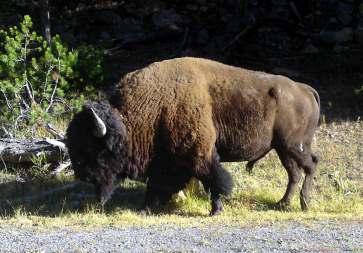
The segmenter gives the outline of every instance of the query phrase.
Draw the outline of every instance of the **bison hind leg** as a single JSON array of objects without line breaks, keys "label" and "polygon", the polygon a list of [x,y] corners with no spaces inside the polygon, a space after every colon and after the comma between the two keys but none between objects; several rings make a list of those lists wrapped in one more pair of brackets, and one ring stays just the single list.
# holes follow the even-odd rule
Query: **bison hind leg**
[{"label": "bison hind leg", "polygon": [[281,162],[285,168],[287,172],[288,176],[288,182],[286,191],[283,197],[276,205],[277,209],[281,209],[284,210],[289,209],[291,200],[298,187],[298,184],[301,178],[302,174],[302,173],[296,161],[290,156],[288,151],[286,150],[276,150],[280,159]]},{"label": "bison hind leg", "polygon": [[305,177],[300,194],[300,201],[301,207],[303,211],[307,211],[309,207],[310,199],[310,195],[316,173],[316,168],[318,161],[318,157],[311,152],[310,141],[306,145],[300,144],[300,149],[295,145],[290,148],[289,151],[290,154],[294,159],[297,163],[299,167],[303,169],[305,173]]},{"label": "bison hind leg", "polygon": [[307,211],[309,209],[309,205],[311,197],[310,194],[313,186],[313,182],[316,175],[316,168],[318,161],[318,159],[316,155],[312,154],[311,155],[306,157],[305,163],[302,163],[301,166],[304,170],[305,174],[305,178],[300,193],[300,204],[303,211]]},{"label": "bison hind leg", "polygon": [[282,200],[279,203],[280,206],[284,206],[288,205],[292,196],[296,189],[302,175],[301,169],[305,172],[305,176],[301,191],[300,192],[300,201],[301,207],[304,211],[308,210],[310,199],[310,194],[316,172],[316,166],[318,162],[318,159],[316,155],[312,154],[310,144],[303,145],[302,143],[298,145],[291,145],[290,147],[282,149],[277,151],[282,162],[288,173],[289,177],[289,181],[286,193]]}]

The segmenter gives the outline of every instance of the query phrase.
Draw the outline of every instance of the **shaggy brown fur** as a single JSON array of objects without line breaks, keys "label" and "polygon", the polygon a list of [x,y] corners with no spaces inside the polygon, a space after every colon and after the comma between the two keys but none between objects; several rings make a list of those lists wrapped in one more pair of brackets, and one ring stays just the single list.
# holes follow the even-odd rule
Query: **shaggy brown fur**
[{"label": "shaggy brown fur", "polygon": [[[320,102],[317,92],[307,85],[295,82],[285,77],[247,70],[226,65],[210,60],[195,58],[179,58],[155,63],[145,68],[128,74],[121,79],[119,89],[110,97],[114,115],[111,121],[118,121],[118,117],[122,117],[121,123],[125,128],[126,134],[122,133],[120,144],[128,151],[126,156],[114,154],[124,165],[114,178],[126,177],[147,176],[148,182],[146,206],[158,201],[167,201],[172,194],[182,189],[192,176],[200,179],[211,192],[212,202],[212,215],[222,210],[220,195],[228,195],[233,187],[230,176],[219,163],[225,161],[249,161],[248,166],[252,167],[254,162],[261,158],[272,149],[276,150],[289,176],[289,182],[285,195],[279,203],[279,207],[287,207],[300,179],[302,167],[306,175],[301,194],[301,207],[307,210],[310,190],[317,162],[316,156],[311,153],[311,142],[318,123]],[[105,122],[109,121],[100,110],[96,108],[96,112]],[[71,136],[73,131],[71,127],[68,131],[68,138],[77,138]],[[72,161],[77,162],[78,154],[73,157]],[[91,136],[87,143],[93,142],[94,137]],[[72,144],[69,151],[72,155]],[[85,154],[86,158],[92,154]]]}]

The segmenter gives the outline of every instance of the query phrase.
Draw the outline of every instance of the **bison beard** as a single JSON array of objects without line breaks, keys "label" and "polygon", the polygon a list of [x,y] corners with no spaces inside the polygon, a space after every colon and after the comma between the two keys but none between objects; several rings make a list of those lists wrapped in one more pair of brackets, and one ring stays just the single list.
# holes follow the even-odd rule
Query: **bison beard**
[{"label": "bison beard", "polygon": [[179,58],[152,64],[145,68],[128,74],[121,79],[119,86],[110,96],[110,102],[94,102],[85,106],[82,111],[75,115],[67,130],[67,144],[76,177],[94,184],[98,198],[103,205],[110,197],[117,183],[124,178],[146,178],[147,184],[145,207],[153,207],[168,201],[173,194],[184,188],[192,177],[199,179],[211,195],[211,215],[220,213],[222,209],[221,196],[230,194],[233,186],[231,175],[222,167],[221,162],[232,161],[248,161],[247,168],[251,171],[253,164],[274,148],[289,176],[286,193],[277,205],[280,209],[288,207],[304,170],[305,178],[300,194],[301,208],[307,210],[310,198],[310,192],[316,171],[317,158],[311,151],[311,143],[319,118],[320,103],[318,93],[309,86],[296,82],[284,77],[232,67],[213,61],[195,58]]}]

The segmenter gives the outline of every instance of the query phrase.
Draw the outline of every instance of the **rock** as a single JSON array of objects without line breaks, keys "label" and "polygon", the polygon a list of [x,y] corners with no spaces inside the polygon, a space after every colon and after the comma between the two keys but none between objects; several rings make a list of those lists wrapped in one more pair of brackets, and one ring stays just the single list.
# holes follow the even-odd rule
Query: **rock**
[{"label": "rock", "polygon": [[354,36],[356,41],[361,44],[363,45],[363,16],[362,16],[359,21],[359,23],[355,31],[355,35]]},{"label": "rock", "polygon": [[290,38],[288,34],[284,31],[280,29],[278,29],[267,27],[263,27],[265,28],[259,28],[258,30],[257,37],[256,41],[257,40],[258,44],[264,47],[269,47],[267,48],[278,50],[281,52],[285,52],[285,53],[289,50],[290,46]]},{"label": "rock", "polygon": [[329,44],[337,44],[347,42],[352,40],[353,38],[353,32],[352,28],[348,27],[343,27],[339,24],[335,18],[331,18],[327,26],[320,32],[319,37],[322,42]]},{"label": "rock", "polygon": [[111,38],[111,36],[108,32],[104,31],[102,31],[100,35],[100,38],[103,40],[107,40]]},{"label": "rock", "polygon": [[176,13],[174,9],[170,9],[168,10],[162,10],[159,12],[154,13],[154,14],[152,17],[153,24],[157,27],[155,28],[165,28],[177,26],[183,23],[183,19],[182,16],[177,13]]},{"label": "rock", "polygon": [[187,10],[192,11],[197,11],[199,9],[197,5],[193,4],[187,4],[186,7]]},{"label": "rock", "polygon": [[348,51],[349,49],[349,47],[340,45],[335,45],[333,49],[333,51],[337,53],[341,53],[345,51]]},{"label": "rock", "polygon": [[346,25],[350,24],[353,19],[353,14],[354,8],[353,3],[343,2],[344,1],[339,1],[336,8],[336,16],[339,21],[344,25]]},{"label": "rock", "polygon": [[141,20],[139,20],[132,18],[124,18],[117,26],[113,26],[113,32],[118,34],[121,33],[139,32],[143,31],[143,25]]},{"label": "rock", "polygon": [[315,47],[311,42],[307,44],[302,51],[302,53],[309,54],[314,54],[319,52],[319,49],[316,47]]},{"label": "rock", "polygon": [[203,29],[198,33],[197,38],[197,43],[201,45],[205,45],[208,44],[210,37],[209,39],[209,34],[208,30],[204,29]]},{"label": "rock", "polygon": [[322,31],[320,34],[320,38],[324,43],[333,44],[347,42],[352,40],[353,38],[353,32],[352,28],[348,27],[346,27],[338,31]]},{"label": "rock", "polygon": [[115,12],[111,10],[102,10],[95,12],[93,16],[92,14],[91,20],[92,18],[94,21],[95,22],[107,25],[112,25],[110,26],[116,25],[116,26],[122,23],[122,18]]},{"label": "rock", "polygon": [[195,0],[196,3],[200,5],[205,5],[207,2],[207,0]]},{"label": "rock", "polygon": [[200,11],[205,13],[208,12],[209,9],[208,6],[202,6],[201,8],[200,6]]}]

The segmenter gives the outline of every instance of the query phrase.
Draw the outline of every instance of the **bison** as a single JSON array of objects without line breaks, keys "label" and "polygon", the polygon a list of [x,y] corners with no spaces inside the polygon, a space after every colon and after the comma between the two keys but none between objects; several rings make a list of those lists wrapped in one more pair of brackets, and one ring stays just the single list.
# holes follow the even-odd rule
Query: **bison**
[{"label": "bison", "polygon": [[248,161],[247,167],[252,168],[253,164],[274,148],[288,174],[288,183],[286,192],[277,205],[283,209],[288,206],[304,170],[305,177],[300,196],[301,208],[306,211],[309,202],[311,189],[318,159],[312,152],[311,147],[313,136],[318,124],[320,111],[319,95],[313,88],[280,75],[275,75],[230,66],[211,60],[187,57],[156,62],[144,68],[127,74],[122,78],[107,102],[92,102],[85,106],[82,111],[75,115],[67,130],[67,143],[76,178],[95,184],[97,197],[103,205],[110,197],[117,183],[124,178],[146,178],[147,184],[145,207],[150,207],[168,201],[172,195],[182,189],[192,177],[197,178],[211,192],[211,215],[218,214],[222,209],[221,196],[230,194],[233,186],[231,175],[222,167],[221,162]]}]

